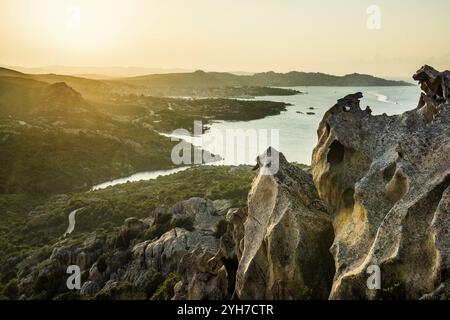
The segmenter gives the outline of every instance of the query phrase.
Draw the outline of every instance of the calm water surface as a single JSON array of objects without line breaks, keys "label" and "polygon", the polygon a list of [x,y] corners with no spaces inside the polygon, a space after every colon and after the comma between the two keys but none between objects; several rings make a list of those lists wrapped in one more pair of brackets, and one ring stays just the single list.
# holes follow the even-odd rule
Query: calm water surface
[{"label": "calm water surface", "polygon": [[[251,121],[221,121],[213,123],[208,131],[202,137],[195,137],[177,136],[191,143],[220,156],[224,159],[211,165],[232,165],[247,164],[254,165],[256,156],[266,149],[270,145],[274,145],[270,139],[270,129],[278,129],[279,137],[278,149],[283,152],[288,161],[301,163],[310,164],[312,151],[318,141],[316,131],[325,112],[336,103],[336,101],[346,95],[358,92],[362,92],[364,96],[361,102],[361,107],[370,106],[374,115],[385,113],[389,115],[400,114],[417,106],[421,89],[417,86],[409,87],[296,87],[296,89],[307,94],[291,96],[272,96],[258,97],[250,100],[266,100],[283,102],[291,104],[286,111],[278,115]],[[249,129],[267,130],[267,143],[249,144],[247,139],[241,137],[237,139],[245,143],[245,156],[237,157],[238,152],[235,148],[234,157],[227,157],[226,136],[227,129],[236,132],[237,128],[245,131]],[[190,168],[186,166],[181,168],[137,173],[131,176],[106,182],[93,187],[92,190],[102,189],[111,186],[128,182],[156,179],[157,177],[171,174]],[[313,115],[308,115],[307,112],[313,112]]]}]

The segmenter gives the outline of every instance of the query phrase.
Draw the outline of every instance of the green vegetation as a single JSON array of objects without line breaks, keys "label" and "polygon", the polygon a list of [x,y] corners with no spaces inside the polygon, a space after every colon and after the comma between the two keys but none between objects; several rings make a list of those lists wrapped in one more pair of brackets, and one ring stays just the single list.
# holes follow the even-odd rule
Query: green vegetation
[{"label": "green vegetation", "polygon": [[2,292],[3,296],[4,296],[9,299],[17,299],[19,291],[17,281],[16,279],[12,279],[3,289]]},{"label": "green vegetation", "polygon": [[[52,251],[52,245],[58,241],[68,226],[68,214],[75,209],[84,208],[77,214],[75,230],[67,241],[71,243],[82,243],[92,232],[98,237],[104,237],[123,225],[124,220],[129,217],[148,218],[155,209],[161,206],[169,207],[181,201],[194,197],[208,198],[212,200],[227,199],[232,201],[234,207],[246,206],[247,197],[255,173],[247,166],[232,167],[224,166],[201,166],[153,180],[123,184],[92,192],[73,193],[48,197],[37,197],[30,195],[0,195],[0,217],[2,221],[0,228],[0,284],[5,285],[16,276],[14,266],[31,252],[37,257],[49,257]],[[171,214],[160,214],[153,226],[146,231],[144,239],[155,239],[176,226],[189,230],[192,230],[192,221],[188,219],[172,219]],[[130,243],[124,234],[116,239],[116,247],[126,247]],[[216,237],[220,237],[226,230],[226,223],[222,220],[216,227]],[[96,261],[100,272],[105,269],[105,265],[108,260],[108,256],[102,256]]]},{"label": "green vegetation", "polygon": [[292,162],[291,164],[302,170],[306,172],[311,173],[311,166],[303,164],[298,163],[296,162]]},{"label": "green vegetation", "polygon": [[152,273],[150,277],[146,280],[144,286],[144,290],[148,298],[150,298],[153,296],[165,279],[161,273],[159,272],[154,272],[156,273]]},{"label": "green vegetation", "polygon": [[362,74],[351,74],[343,76],[337,76],[320,73],[291,72],[287,73],[279,73],[271,72],[257,73],[253,75],[238,75],[227,73],[197,71],[192,73],[164,74],[158,74],[127,78],[110,82],[117,85],[126,83],[131,85],[137,90],[145,88],[154,93],[158,93],[168,95],[186,95],[187,90],[203,92],[207,88],[244,87],[284,87],[307,86],[407,86],[412,84],[402,81],[393,81]]},{"label": "green vegetation", "polygon": [[107,258],[103,253],[102,257],[101,255],[97,261],[97,268],[100,273],[102,273],[106,271],[107,267],[107,263],[106,262]]},{"label": "green vegetation", "polygon": [[[69,133],[62,129],[51,129],[39,128],[21,129],[19,134],[9,134],[0,128],[0,147],[1,157],[0,178],[2,182],[0,189],[0,193],[29,193],[34,194],[51,193],[84,190],[91,186],[115,177],[125,176],[139,171],[168,168],[170,161],[170,153],[174,143],[163,137],[137,130],[130,129],[128,134],[134,133],[139,137],[143,137],[139,143],[135,139],[136,147],[130,144],[92,132]],[[158,147],[158,154],[153,148]],[[127,136],[122,135],[122,140]]]},{"label": "green vegetation", "polygon": [[287,96],[301,94],[301,92],[293,89],[274,88],[270,87],[246,86],[228,86],[226,87],[208,88],[200,90],[198,88],[192,91],[192,96],[199,95],[197,96],[214,97],[240,97],[245,98],[245,97],[268,96]]},{"label": "green vegetation", "polygon": [[[195,197],[201,197],[213,200],[230,199],[236,207],[245,205],[247,196],[254,174],[249,166],[232,167],[220,166],[202,166],[153,180],[124,184],[93,192],[86,192],[46,197],[37,197],[30,195],[0,195],[0,217],[2,221],[0,228],[0,272],[3,276],[0,283],[5,284],[16,277],[14,266],[31,252],[38,256],[50,256],[53,244],[59,241],[68,224],[68,214],[75,209],[84,208],[77,214],[75,230],[69,240],[73,243],[82,243],[90,233],[94,233],[99,237],[110,233],[122,225],[125,219],[129,217],[146,218],[158,207],[162,205],[169,207],[180,201]],[[175,227],[181,227],[190,230],[192,226],[192,221],[185,219],[172,220],[170,215],[160,215],[154,226],[148,230],[145,237],[149,239],[155,238]],[[128,240],[119,237],[117,241],[123,240],[123,244],[117,243],[119,245],[128,246]],[[98,264],[102,269],[102,260],[108,257],[100,257]]]},{"label": "green vegetation", "polygon": [[[0,215],[0,298],[17,299],[19,291],[16,279],[20,264],[26,257],[28,265],[35,265],[48,259],[56,246],[63,244],[69,246],[81,245],[91,238],[103,241],[111,240],[110,250],[95,258],[99,272],[106,273],[129,260],[128,247],[133,236],[121,227],[128,217],[147,218],[160,206],[168,207],[195,196],[212,200],[227,199],[236,207],[245,206],[254,173],[249,166],[230,167],[226,166],[202,166],[153,180],[124,184],[93,192],[89,191],[93,185],[138,172],[173,168],[170,156],[175,142],[160,134],[180,128],[192,130],[194,120],[201,120],[205,126],[216,120],[240,121],[258,119],[285,111],[287,104],[267,101],[248,101],[228,99],[180,99],[143,96],[142,87],[111,81],[101,81],[54,75],[41,75],[33,76],[0,70]],[[171,273],[166,279],[160,274],[152,274],[141,289],[130,283],[110,286],[97,294],[94,299],[167,299],[173,295],[173,287],[180,277]],[[79,293],[69,291],[64,287],[65,271],[58,265],[38,265],[44,271],[35,274],[24,289],[20,283],[20,292],[26,292],[34,299],[80,299]],[[295,90],[225,84],[216,89],[207,86],[195,93],[218,96],[296,94]],[[193,230],[193,221],[188,218],[174,218],[166,213],[158,216],[154,225],[145,231],[144,239],[154,239],[175,227]],[[61,239],[68,225],[68,213],[78,209],[75,230],[69,237]],[[227,225],[224,220],[217,223],[215,236],[219,238],[225,233]],[[205,76],[196,72],[193,78]]]},{"label": "green vegetation", "polygon": [[188,73],[156,74],[134,77],[123,78],[116,80],[97,80],[80,77],[52,74],[29,75],[0,67],[0,76],[11,78],[24,78],[38,82],[53,83],[64,82],[83,94],[87,99],[100,100],[114,96],[133,94],[151,96],[182,96],[205,97],[231,97],[248,96],[287,95],[298,94],[298,92],[271,87],[318,86],[408,86],[414,85],[403,81],[393,81],[362,74],[351,74],[343,76],[337,76],[320,73],[293,72],[285,73],[265,72],[252,75],[237,75],[229,73],[199,71]]},{"label": "green vegetation", "polygon": [[[78,208],[84,208],[77,216],[77,225],[74,235],[80,232],[88,232],[101,228],[109,230],[114,227],[120,226],[127,217],[147,218],[153,210],[161,205],[170,206],[180,201],[194,197],[208,198],[212,200],[221,199],[232,199],[237,207],[245,205],[246,199],[254,174],[249,166],[233,167],[206,166],[194,168],[168,176],[160,177],[154,180],[130,183],[92,192],[74,194],[70,196],[56,197],[45,205],[35,209],[33,215],[25,226],[26,233],[33,237],[37,236],[39,232],[51,238],[59,237],[67,227],[68,221],[67,217],[70,212]],[[176,225],[163,227],[168,223],[162,216],[156,224],[158,228],[170,228]],[[188,221],[173,222],[179,226],[189,227]]]},{"label": "green vegetation", "polygon": [[171,229],[176,228],[182,228],[189,231],[193,231],[194,229],[194,224],[191,218],[187,217],[188,218],[178,218],[174,219],[171,223]]},{"label": "green vegetation", "polygon": [[[180,275],[175,273],[171,273],[165,277],[159,272],[153,272],[148,277],[142,287],[138,287],[130,282],[121,283],[117,283],[103,289],[94,296],[92,300],[146,300],[150,299],[155,300],[170,300],[173,295],[173,287],[180,279]],[[71,291],[58,297],[62,298],[67,296],[75,300],[82,298],[78,295],[74,295]]]},{"label": "green vegetation", "polygon": [[223,99],[182,99],[160,98],[130,95],[96,101],[87,100],[79,93],[65,83],[48,84],[28,78],[0,76],[0,161],[1,165],[0,170],[0,193],[9,194],[19,193],[36,194],[49,194],[88,190],[92,186],[102,182],[144,171],[167,169],[175,167],[170,158],[172,150],[176,143],[158,133],[162,132],[169,133],[176,129],[183,128],[192,131],[194,121],[201,121],[206,125],[215,120],[251,120],[278,114],[287,108],[284,103],[261,101],[247,101]]},{"label": "green vegetation", "polygon": [[188,217],[186,218],[180,218],[172,219],[172,216],[169,214],[163,214],[164,220],[161,219],[155,222],[156,223],[145,232],[144,237],[147,240],[153,240],[158,238],[167,232],[175,228],[182,228],[189,231],[194,231],[193,223],[192,219]]},{"label": "green vegetation", "polygon": [[170,223],[160,224],[162,223],[157,223],[147,230],[144,235],[145,240],[153,240],[158,238],[162,235],[170,230]]},{"label": "green vegetation", "polygon": [[140,288],[137,287],[131,283],[126,282],[110,287],[112,288],[103,289],[95,295],[94,300],[145,300],[146,296],[145,292]]},{"label": "green vegetation", "polygon": [[114,119],[133,123],[133,125],[142,127],[159,132],[171,133],[173,130],[181,128],[192,131],[194,121],[202,121],[203,125],[207,125],[217,120],[232,121],[246,121],[258,119],[279,114],[286,110],[287,104],[279,102],[265,101],[254,101],[218,98],[190,99],[161,98],[136,95],[129,95],[115,98],[115,99],[99,104],[97,108]]},{"label": "green vegetation", "polygon": [[181,276],[179,274],[175,273],[170,273],[162,284],[160,285],[155,293],[151,298],[151,300],[169,300],[173,297],[174,293],[174,288],[175,284],[181,280]]},{"label": "green vegetation", "polygon": [[24,241],[24,226],[28,218],[28,213],[32,211],[35,207],[45,203],[45,198],[39,197],[34,197],[27,195],[20,195],[16,194],[4,195],[0,194],[0,276],[0,283],[6,283],[11,279],[15,277],[14,263],[6,263],[8,259],[14,257],[19,258],[27,253],[34,245],[32,242]]},{"label": "green vegetation", "polygon": [[299,290],[299,292],[297,292],[297,297],[296,295],[295,300],[311,300],[312,298],[313,290],[305,286],[305,287]]},{"label": "green vegetation", "polygon": [[34,283],[33,290],[35,294],[34,298],[39,300],[46,299],[50,299],[63,290],[63,288],[67,290],[65,286],[66,275],[65,270],[59,267],[58,269],[43,270],[39,275]]}]

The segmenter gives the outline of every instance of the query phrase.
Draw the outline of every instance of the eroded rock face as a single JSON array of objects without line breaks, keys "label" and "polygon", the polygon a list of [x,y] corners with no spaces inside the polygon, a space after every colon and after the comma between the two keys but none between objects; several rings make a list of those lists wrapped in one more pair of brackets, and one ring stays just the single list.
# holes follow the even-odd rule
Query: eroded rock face
[{"label": "eroded rock face", "polygon": [[166,274],[177,269],[183,257],[191,251],[197,249],[202,249],[202,250],[210,253],[211,257],[218,251],[219,245],[219,240],[210,234],[200,231],[195,231],[191,232],[180,228],[175,228],[163,235],[157,240],[148,244],[145,250],[145,260],[148,268],[153,268]]},{"label": "eroded rock face", "polygon": [[[327,298],[334,272],[332,257],[328,250],[332,242],[333,234],[331,221],[324,205],[319,199],[310,175],[287,162],[283,155],[279,153],[279,171],[274,175],[267,175],[262,173],[265,165],[264,159],[258,158],[259,172],[253,183],[248,199],[248,216],[244,225],[243,248],[236,276],[236,294],[241,299],[280,299]],[[276,151],[272,149],[269,154],[273,155]]]},{"label": "eroded rock face", "polygon": [[[242,255],[244,232],[244,224],[247,218],[247,208],[230,208],[226,214],[227,230],[217,242],[210,239],[212,245],[206,246],[198,246],[184,255],[179,264],[178,271],[182,276],[182,280],[177,285],[174,299],[180,300],[185,299],[203,300],[208,299],[229,299],[235,297],[236,272]],[[222,201],[214,201],[216,209],[223,209],[226,202]],[[228,203],[225,207],[230,207]]]},{"label": "eroded rock face", "polygon": [[[246,208],[230,208],[230,201],[191,198],[169,207],[160,206],[146,219],[129,218],[119,230],[105,236],[93,234],[81,244],[66,237],[51,248],[44,248],[17,264],[18,288],[22,298],[50,299],[66,292],[67,265],[80,265],[83,286],[79,294],[93,297],[126,298],[133,297],[150,298],[162,278],[174,272],[178,274],[173,299],[351,299],[401,299],[438,298],[450,291],[450,72],[439,72],[425,65],[413,77],[420,82],[423,91],[417,108],[398,116],[373,116],[369,107],[364,110],[360,108],[361,92],[340,99],[325,115],[318,130],[319,143],[313,152],[312,175],[287,162],[282,154],[271,148],[257,159],[257,175],[253,182]],[[367,287],[368,268],[377,265],[381,271],[381,290],[372,290]],[[278,159],[279,163],[274,168],[272,159]],[[225,224],[226,232],[217,232]]]},{"label": "eroded rock face", "polygon": [[[180,276],[181,280],[177,287],[174,299],[229,299],[234,291],[229,288],[234,285],[234,280],[229,283],[227,271],[221,259],[213,260],[220,248],[220,240],[216,232],[219,222],[224,223],[227,218],[227,213],[232,203],[227,200],[211,200],[199,198],[192,198],[180,202],[168,208],[164,206],[157,208],[147,219],[127,218],[122,227],[106,236],[89,236],[84,243],[73,242],[70,237],[64,238],[51,249],[29,257],[18,266],[18,276],[21,296],[39,299],[53,298],[66,291],[67,266],[76,265],[80,267],[82,288],[78,293],[83,296],[117,298],[145,298],[148,293],[149,283],[158,283],[155,279],[160,278],[164,279],[172,272]],[[147,232],[159,224],[159,228],[167,228],[168,231],[154,237],[147,237]],[[180,222],[185,227],[177,227]]]},{"label": "eroded rock face", "polygon": [[202,230],[212,232],[214,232],[217,224],[223,217],[219,216],[225,210],[230,207],[230,203],[226,201],[213,201],[201,198],[193,198],[179,202],[169,209],[169,213],[173,216],[174,219],[181,218],[187,218],[191,219],[196,230]]},{"label": "eroded rock face", "polygon": [[223,265],[217,270],[213,269],[212,270],[210,262],[212,258],[213,260],[216,252],[212,252],[206,248],[202,248],[198,247],[195,249],[190,251],[181,259],[178,271],[182,276],[182,280],[179,282],[174,299],[181,300],[222,300],[229,299],[231,296],[229,290],[229,279],[227,271]]},{"label": "eroded rock face", "polygon": [[[313,152],[312,171],[315,183],[321,199],[326,202],[332,214],[335,237],[331,250],[336,264],[336,272],[330,299],[359,299],[392,298],[415,299],[433,291],[448,281],[450,262],[450,237],[448,232],[450,225],[449,189],[450,177],[450,129],[449,72],[440,73],[426,65],[414,75],[414,79],[419,80],[423,91],[417,108],[401,115],[391,116],[372,116],[370,109],[362,110],[359,105],[360,93],[343,98],[325,114],[318,130],[319,143]],[[371,264],[381,267],[381,290],[369,290],[366,284],[368,276],[367,269]]]}]

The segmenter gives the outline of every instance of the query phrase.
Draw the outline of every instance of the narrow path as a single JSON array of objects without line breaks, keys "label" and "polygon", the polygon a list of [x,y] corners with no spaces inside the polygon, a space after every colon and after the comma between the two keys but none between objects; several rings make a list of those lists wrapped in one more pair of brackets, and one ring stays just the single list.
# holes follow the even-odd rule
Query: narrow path
[{"label": "narrow path", "polygon": [[80,208],[75,210],[71,212],[70,211],[69,218],[69,225],[66,231],[63,236],[64,237],[65,237],[73,232],[75,228],[76,220],[76,213],[85,208]]}]

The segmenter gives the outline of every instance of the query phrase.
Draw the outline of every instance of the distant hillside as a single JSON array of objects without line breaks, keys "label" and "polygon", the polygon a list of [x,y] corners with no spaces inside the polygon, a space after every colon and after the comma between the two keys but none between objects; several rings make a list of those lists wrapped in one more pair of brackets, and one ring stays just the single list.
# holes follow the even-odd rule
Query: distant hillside
[{"label": "distant hillside", "polygon": [[343,76],[337,76],[320,73],[309,73],[293,71],[288,73],[277,73],[273,72],[259,73],[252,75],[239,75],[227,73],[197,71],[192,73],[159,74],[120,79],[127,83],[135,85],[157,87],[173,86],[198,87],[244,86],[273,86],[282,87],[305,86],[410,86],[414,84],[403,81],[396,81],[379,78],[370,75],[360,74],[351,74]]},{"label": "distant hillside", "polygon": [[[109,83],[106,81],[89,79],[89,78],[78,77],[66,75],[48,74],[29,74],[23,73],[13,70],[0,67],[0,80],[3,85],[12,85],[15,78],[15,84],[25,85],[26,83],[25,79],[28,80],[28,85],[34,84],[34,86],[37,86],[39,81],[41,86],[45,85],[65,82],[68,86],[81,93],[85,97],[89,99],[95,99],[101,96],[110,94],[116,90],[116,87],[122,87],[126,88],[127,84],[113,83]],[[3,95],[5,90],[0,90]]]},{"label": "distant hillside", "polygon": [[[112,67],[108,68],[100,67],[57,67],[35,68],[14,68],[18,71],[0,67],[0,76],[22,76],[27,75],[41,77],[45,74],[55,76],[59,74],[81,78],[101,80],[116,80],[120,76],[119,84],[124,82],[137,85],[150,85],[158,87],[171,86],[208,87],[231,86],[345,86],[408,86],[413,84],[408,82],[388,80],[365,74],[354,73],[343,76],[338,76],[322,73],[310,73],[294,71],[286,73],[266,72],[253,74],[241,72],[209,72],[199,71],[193,72],[181,69],[164,69],[152,68]],[[143,74],[136,77],[132,74]]]},{"label": "distant hillside", "polygon": [[81,94],[63,82],[59,82],[51,84],[29,78],[0,76],[0,117],[21,117],[25,119],[36,116],[43,117],[41,116],[58,118],[62,116],[67,117],[67,121],[74,121],[77,117],[84,121],[86,113],[95,113],[95,109],[84,100]]},{"label": "distant hillside", "polygon": [[[30,105],[34,104],[42,89],[49,84],[31,79],[18,77],[11,73],[10,73],[11,76],[0,76],[0,117],[6,117],[10,115],[22,115],[30,112]],[[9,74],[0,69],[0,74]]]},{"label": "distant hillside", "polygon": [[196,70],[179,68],[162,68],[140,67],[98,67],[86,66],[82,67],[72,66],[59,66],[27,67],[0,65],[0,67],[11,69],[30,74],[43,74],[48,73],[61,74],[93,78],[92,75],[100,79],[105,79],[121,77],[129,77],[142,75],[189,72]]},{"label": "distant hillside", "polygon": [[14,70],[1,67],[0,68],[0,76],[4,76],[13,77],[17,76],[19,77],[23,77],[28,76],[25,74]]},{"label": "distant hillside", "polygon": [[242,121],[259,119],[272,115],[276,115],[286,110],[286,104],[278,102],[264,101],[247,101],[235,99],[182,99],[150,97],[139,95],[114,95],[112,91],[97,92],[98,96],[110,97],[102,101],[85,99],[84,91],[93,94],[103,86],[113,88],[120,85],[104,84],[100,81],[67,76],[49,75],[28,75],[5,69],[0,70],[0,104],[0,193],[28,193],[38,195],[77,190],[87,190],[93,185],[116,178],[130,175],[137,172],[169,169],[175,166],[171,159],[171,153],[177,142],[158,133],[167,133],[179,128],[191,129],[195,120],[200,120],[206,125],[215,120]]},{"label": "distant hillside", "polygon": [[132,94],[150,96],[181,96],[204,97],[233,97],[279,95],[292,95],[301,93],[293,90],[279,89],[274,91],[273,87],[318,86],[409,86],[414,84],[402,81],[393,81],[362,74],[353,74],[342,76],[337,76],[320,73],[307,73],[301,72],[277,73],[273,72],[259,73],[252,75],[238,75],[230,73],[197,71],[188,73],[154,74],[143,76],[101,80],[75,76],[52,74],[27,74],[4,68],[0,68],[0,77],[17,78],[22,78],[50,84],[64,82],[69,86],[82,94],[88,100],[109,99],[119,96]]},{"label": "distant hillside", "polygon": [[135,85],[155,87],[164,87],[168,86],[179,87],[221,87],[229,85],[240,85],[239,81],[240,77],[225,73],[223,75],[229,75],[234,77],[235,81],[228,81],[223,77],[219,77],[214,73],[209,73],[202,71],[198,71],[191,73],[183,73],[161,74],[155,74],[137,77],[123,78],[120,81]]},{"label": "distant hillside", "polygon": [[356,86],[354,87],[363,86],[410,86],[414,84],[402,81],[396,81],[388,80],[364,74],[358,74],[356,73],[343,76],[338,76],[320,73],[309,73],[293,71],[285,74],[272,72],[255,74],[252,78],[259,85],[284,86]]},{"label": "distant hillside", "polygon": [[50,74],[27,74],[4,68],[0,68],[0,78],[10,78],[34,80],[48,84],[52,84],[64,82],[69,86],[80,93],[88,100],[105,100],[113,99],[119,96],[134,94],[136,95],[155,96],[181,96],[204,97],[218,97],[222,98],[233,97],[279,95],[293,95],[301,93],[299,91],[256,86],[248,86],[232,85],[233,82],[219,81],[215,79],[214,73],[211,74],[200,71],[192,73],[181,73],[154,75],[151,79],[147,79],[148,76],[128,78],[123,78],[112,80],[96,79],[66,75]]}]

